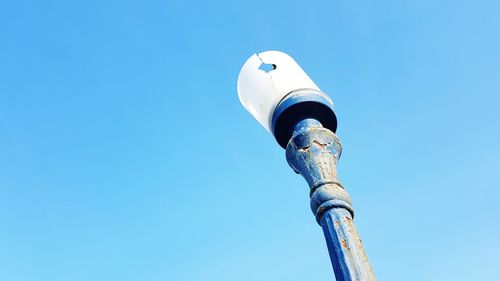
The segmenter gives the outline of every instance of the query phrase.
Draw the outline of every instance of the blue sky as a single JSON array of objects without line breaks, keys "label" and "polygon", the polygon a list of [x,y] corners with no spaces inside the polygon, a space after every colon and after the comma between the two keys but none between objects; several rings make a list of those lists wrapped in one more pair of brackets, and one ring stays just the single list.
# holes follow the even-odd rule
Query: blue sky
[{"label": "blue sky", "polygon": [[197,1],[8,1],[0,1],[0,280],[18,281],[117,280],[240,280],[334,280],[322,232],[309,209],[308,188],[304,180],[287,166],[284,152],[273,139],[240,105],[235,88],[239,69],[252,53],[278,49],[292,55],[320,88],[334,98],[339,122],[338,134],[344,145],[338,176],[353,197],[357,225],[377,277],[382,280],[496,280],[500,274],[500,222],[500,160],[500,22],[498,1]]}]

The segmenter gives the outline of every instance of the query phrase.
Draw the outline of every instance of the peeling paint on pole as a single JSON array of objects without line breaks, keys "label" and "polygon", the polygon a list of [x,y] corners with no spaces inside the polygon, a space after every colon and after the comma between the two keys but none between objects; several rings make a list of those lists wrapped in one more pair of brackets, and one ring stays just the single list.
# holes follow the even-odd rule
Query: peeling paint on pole
[{"label": "peeling paint on pole", "polygon": [[[341,146],[340,141],[333,132],[319,126],[317,122],[305,120],[303,124],[299,124],[296,131],[287,146],[286,153],[288,162],[293,169],[304,177],[310,186],[311,202],[311,208],[323,230],[337,281],[372,281],[376,280],[361,241],[353,222],[353,211],[351,199],[337,177],[336,165],[341,153]],[[311,127],[306,124],[313,124]]]}]

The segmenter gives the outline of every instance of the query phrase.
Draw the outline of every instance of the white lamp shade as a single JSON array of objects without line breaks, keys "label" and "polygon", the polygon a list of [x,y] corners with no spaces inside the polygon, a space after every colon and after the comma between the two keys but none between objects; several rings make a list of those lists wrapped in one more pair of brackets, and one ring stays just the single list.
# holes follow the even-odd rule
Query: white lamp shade
[{"label": "white lamp shade", "polygon": [[[244,64],[239,74],[237,88],[240,101],[246,110],[268,131],[272,132],[271,125],[273,113],[276,107],[284,97],[293,92],[299,90],[308,89],[320,92],[318,87],[292,58],[283,52],[275,51],[268,51],[252,55]],[[323,94],[327,99],[327,96]]]}]

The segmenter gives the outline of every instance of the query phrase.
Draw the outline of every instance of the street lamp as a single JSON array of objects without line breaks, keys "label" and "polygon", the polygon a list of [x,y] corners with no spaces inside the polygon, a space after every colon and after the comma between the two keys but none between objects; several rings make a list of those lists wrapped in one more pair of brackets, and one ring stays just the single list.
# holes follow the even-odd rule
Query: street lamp
[{"label": "street lamp", "polygon": [[307,75],[291,57],[284,53],[276,51],[268,51],[251,56],[242,67],[238,79],[238,94],[241,102],[247,111],[267,130],[273,134],[279,145],[286,149],[287,162],[295,172],[301,174],[310,186],[310,203],[312,211],[323,230],[335,275],[337,281],[359,281],[376,280],[353,222],[353,210],[350,196],[337,178],[336,165],[341,153],[341,143],[335,134],[337,126],[337,120],[333,107],[333,102]]}]

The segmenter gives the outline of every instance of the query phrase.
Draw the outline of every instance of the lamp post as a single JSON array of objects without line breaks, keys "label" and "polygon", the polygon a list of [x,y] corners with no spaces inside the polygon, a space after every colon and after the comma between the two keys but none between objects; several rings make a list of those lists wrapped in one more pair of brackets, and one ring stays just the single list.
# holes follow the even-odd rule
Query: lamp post
[{"label": "lamp post", "polygon": [[286,149],[286,159],[293,170],[302,175],[310,186],[310,205],[317,222],[322,226],[335,276],[337,281],[367,281],[376,280],[353,222],[353,210],[350,196],[337,178],[336,165],[341,153],[341,143],[335,134],[337,127],[337,120],[331,99],[319,89],[316,85],[290,56],[278,51],[269,51],[252,55],[242,67],[238,79],[238,94],[241,102],[247,111],[267,130],[273,134],[279,145]]}]

